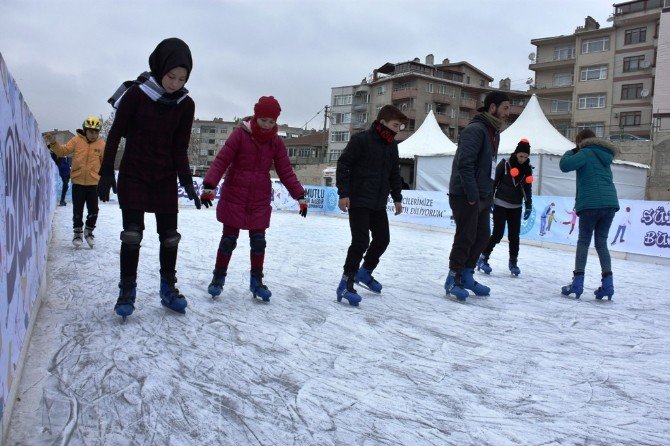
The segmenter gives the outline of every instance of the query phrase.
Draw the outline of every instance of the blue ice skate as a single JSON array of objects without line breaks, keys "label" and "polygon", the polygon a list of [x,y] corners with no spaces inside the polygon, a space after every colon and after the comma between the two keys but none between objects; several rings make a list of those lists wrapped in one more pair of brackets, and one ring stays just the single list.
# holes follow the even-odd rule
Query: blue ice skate
[{"label": "blue ice skate", "polygon": [[355,273],[354,282],[375,293],[380,294],[382,289],[382,285],[376,280],[374,278],[371,274],[372,271],[366,268],[362,267]]},{"label": "blue ice skate", "polygon": [[469,292],[464,288],[462,280],[462,274],[450,269],[444,286],[447,295],[452,295],[456,297],[459,301],[466,301],[467,297],[469,296]]},{"label": "blue ice skate", "polygon": [[357,293],[353,286],[354,280],[346,275],[343,275],[339,284],[336,291],[337,301],[340,302],[345,298],[351,306],[358,306],[362,299]]},{"label": "blue ice skate", "polygon": [[213,277],[211,282],[208,287],[208,292],[212,297],[213,299],[219,296],[222,292],[223,287],[225,283],[226,272],[218,269],[213,270]]},{"label": "blue ice skate", "polygon": [[254,270],[250,272],[250,290],[253,294],[253,297],[256,298],[260,297],[263,302],[269,302],[272,294],[266,285],[263,284],[262,279],[263,275],[261,271],[256,271]]},{"label": "blue ice skate", "polygon": [[175,286],[176,280],[175,276],[171,277],[161,276],[160,289],[161,304],[167,308],[181,314],[185,314],[185,309],[187,306],[187,302],[185,298]]},{"label": "blue ice skate", "polygon": [[136,282],[134,278],[132,279],[127,279],[119,281],[119,296],[114,308],[117,315],[121,316],[124,321],[132,314],[135,308],[134,306],[136,297]]}]

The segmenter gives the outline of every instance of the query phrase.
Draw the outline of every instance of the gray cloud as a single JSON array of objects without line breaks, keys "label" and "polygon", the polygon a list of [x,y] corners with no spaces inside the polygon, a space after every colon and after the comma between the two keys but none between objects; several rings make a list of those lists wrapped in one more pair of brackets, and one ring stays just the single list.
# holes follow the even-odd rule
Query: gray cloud
[{"label": "gray cloud", "polygon": [[[147,69],[147,57],[161,39],[174,36],[184,39],[193,50],[194,70],[187,86],[196,103],[196,116],[202,119],[242,117],[250,113],[259,95],[275,95],[283,106],[280,122],[300,127],[330,101],[330,87],[355,84],[385,62],[396,62],[434,54],[435,60],[468,61],[495,78],[494,85],[502,78],[510,77],[514,89],[526,89],[525,80],[531,76],[527,56],[533,49],[530,39],[571,33],[590,14],[604,26],[613,6],[610,0],[564,0],[554,2],[485,0],[467,2],[437,1],[360,0],[328,1],[319,0],[231,1],[122,1],[89,3],[62,1],[11,0],[0,3],[0,51],[43,130],[76,128],[87,114],[108,116],[112,109],[104,102],[121,83]],[[321,114],[307,126],[319,128],[324,122]]]}]

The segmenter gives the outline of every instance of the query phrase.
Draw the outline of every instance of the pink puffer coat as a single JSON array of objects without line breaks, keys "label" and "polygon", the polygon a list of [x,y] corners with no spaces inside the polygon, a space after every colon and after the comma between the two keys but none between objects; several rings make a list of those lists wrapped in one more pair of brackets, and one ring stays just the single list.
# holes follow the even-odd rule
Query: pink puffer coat
[{"label": "pink puffer coat", "polygon": [[217,220],[228,226],[243,229],[267,229],[270,224],[272,190],[270,176],[270,170],[273,163],[279,178],[290,194],[295,200],[304,195],[304,188],[298,180],[291,166],[285,145],[280,137],[276,136],[266,143],[260,143],[252,137],[248,121],[241,126],[235,129],[215,158],[205,177],[204,182],[212,186],[216,186],[225,172],[225,177],[217,207]]}]

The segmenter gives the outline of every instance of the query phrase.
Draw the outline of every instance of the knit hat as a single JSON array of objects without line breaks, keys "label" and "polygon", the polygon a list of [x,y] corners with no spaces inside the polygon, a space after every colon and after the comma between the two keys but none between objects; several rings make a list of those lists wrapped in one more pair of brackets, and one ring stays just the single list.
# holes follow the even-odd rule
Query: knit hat
[{"label": "knit hat", "polygon": [[262,96],[254,106],[254,118],[270,118],[276,121],[281,112],[281,108],[277,100],[272,96]]},{"label": "knit hat", "polygon": [[529,155],[530,155],[530,146],[529,142],[526,138],[522,138],[519,142],[513,154],[521,153],[525,153]]},{"label": "knit hat", "polygon": [[479,112],[487,112],[491,104],[498,106],[505,101],[510,101],[509,97],[506,93],[499,91],[490,91],[486,96],[484,100],[484,106],[478,109]]}]

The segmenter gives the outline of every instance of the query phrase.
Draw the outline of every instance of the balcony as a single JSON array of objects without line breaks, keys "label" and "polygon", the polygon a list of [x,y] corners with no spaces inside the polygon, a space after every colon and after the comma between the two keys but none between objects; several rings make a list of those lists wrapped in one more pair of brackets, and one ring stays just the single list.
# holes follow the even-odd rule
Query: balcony
[{"label": "balcony", "polygon": [[452,97],[445,94],[436,93],[432,93],[431,96],[431,100],[436,103],[443,104],[450,104],[452,100]]},{"label": "balcony", "polygon": [[368,124],[367,122],[354,122],[356,123],[352,123],[351,127],[356,130],[363,129],[367,128]]},{"label": "balcony", "polygon": [[545,70],[547,69],[560,68],[574,66],[575,62],[575,57],[571,58],[555,60],[551,59],[552,60],[539,61],[533,64],[529,64],[529,69],[533,71]]},{"label": "balcony", "polygon": [[441,113],[434,113],[435,117],[438,123],[441,124],[446,125],[450,125],[451,123],[451,118],[445,114]]},{"label": "balcony", "polygon": [[415,88],[408,88],[406,89],[402,89],[394,90],[392,93],[392,101],[401,100],[411,98],[416,98],[419,91]]},{"label": "balcony", "polygon": [[464,127],[468,125],[472,118],[469,117],[465,118],[460,118],[459,116],[458,121],[458,127],[460,128]]},{"label": "balcony", "polygon": [[574,85],[572,84],[569,85],[555,86],[552,84],[544,84],[540,85],[537,85],[533,88],[534,92],[545,96],[548,95],[562,95],[571,94],[574,89]]},{"label": "balcony", "polygon": [[354,103],[352,108],[353,108],[354,111],[364,111],[368,109],[369,104],[367,103]]},{"label": "balcony", "polygon": [[461,98],[460,101],[459,107],[462,108],[473,109],[473,110],[478,108],[478,102],[476,99],[466,98]]}]

